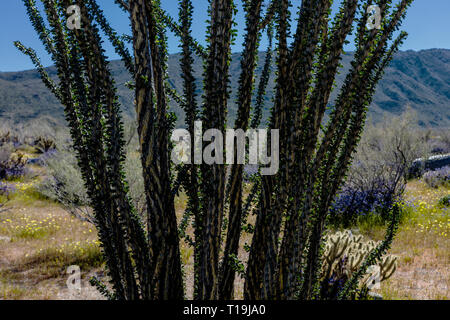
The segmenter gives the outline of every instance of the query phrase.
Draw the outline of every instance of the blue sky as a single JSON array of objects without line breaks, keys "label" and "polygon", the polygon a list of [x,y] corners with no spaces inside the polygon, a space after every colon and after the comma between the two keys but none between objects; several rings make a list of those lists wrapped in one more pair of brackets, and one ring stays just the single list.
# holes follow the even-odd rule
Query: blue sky
[{"label": "blue sky", "polygon": [[[42,47],[26,15],[22,0],[0,0],[0,71],[15,71],[33,68],[28,58],[20,53],[13,45],[13,41],[18,40],[22,41],[26,46],[30,46],[36,49],[45,67],[52,64],[49,58],[45,55]],[[433,48],[445,48],[450,49],[450,0],[415,0],[401,28],[410,34],[401,50],[419,50]],[[114,4],[113,0],[98,0],[99,5],[103,8],[112,25],[121,33],[129,33],[129,26],[128,17]],[[193,0],[195,8],[193,26],[193,34],[202,43],[205,36],[206,25],[205,23],[208,0]],[[178,15],[177,0],[162,0],[163,6],[176,20]],[[169,52],[173,53],[179,51],[176,37],[169,36]],[[242,9],[236,19],[239,31],[244,27]],[[233,52],[241,51],[242,37],[238,37]],[[110,46],[106,44],[107,53],[111,59],[117,58]],[[299,4],[301,0],[293,0],[294,5]],[[335,0],[334,9],[340,1]],[[240,8],[240,0],[235,0]],[[353,49],[350,44],[347,50]]]}]

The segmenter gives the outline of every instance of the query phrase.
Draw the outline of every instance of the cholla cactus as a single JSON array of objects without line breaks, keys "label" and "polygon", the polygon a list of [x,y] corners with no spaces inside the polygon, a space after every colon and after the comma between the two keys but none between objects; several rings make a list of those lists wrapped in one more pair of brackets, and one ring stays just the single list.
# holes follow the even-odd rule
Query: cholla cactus
[{"label": "cholla cactus", "polygon": [[[323,256],[321,280],[323,284],[321,290],[330,290],[330,279],[332,279],[332,284],[339,284],[341,280],[345,280],[349,278],[360,268],[362,263],[375,248],[382,243],[371,240],[365,241],[362,235],[354,235],[349,231],[343,232],[338,232],[325,236],[324,241],[324,252]],[[395,271],[397,266],[397,256],[391,255],[384,255],[377,265],[380,272],[378,281],[384,281],[391,277]],[[362,292],[368,287],[368,282],[371,278],[371,273],[367,272],[360,280],[358,286]]]},{"label": "cholla cactus", "polygon": [[2,145],[10,142],[10,133],[11,132],[8,131],[0,133],[0,146],[2,146]]},{"label": "cholla cactus", "polygon": [[15,146],[18,146],[21,142],[19,136],[18,136],[15,134],[11,134],[11,132],[10,131],[6,131],[4,132],[0,132],[0,146],[4,146],[2,145],[11,143]]},{"label": "cholla cactus", "polygon": [[27,164],[28,157],[19,151],[15,152],[9,152],[7,151],[0,154],[0,179],[13,179],[18,178],[24,175],[26,171],[25,165]]},{"label": "cholla cactus", "polygon": [[389,279],[393,274],[396,271],[398,256],[389,255],[385,257],[384,257],[380,264],[379,263],[380,269],[381,277],[380,281],[383,281]]},{"label": "cholla cactus", "polygon": [[56,144],[55,143],[52,139],[40,136],[34,141],[34,145],[38,152],[41,153],[45,153],[51,150],[56,148]]},{"label": "cholla cactus", "polygon": [[9,161],[12,166],[20,166],[22,167],[26,165],[28,158],[25,154],[19,151],[16,152],[11,154],[10,160]]}]

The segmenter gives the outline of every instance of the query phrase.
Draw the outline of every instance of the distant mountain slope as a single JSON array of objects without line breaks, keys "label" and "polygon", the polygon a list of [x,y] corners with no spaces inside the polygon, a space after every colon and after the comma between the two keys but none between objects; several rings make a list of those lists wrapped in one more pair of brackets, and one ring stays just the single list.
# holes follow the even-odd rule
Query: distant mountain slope
[{"label": "distant mountain slope", "polygon": [[[400,114],[408,105],[418,112],[421,125],[430,126],[450,127],[450,50],[444,49],[430,49],[430,50],[398,52],[379,85],[370,108],[370,115],[376,121],[380,120],[385,114]],[[55,122],[63,123],[64,119],[62,107],[53,96],[43,85],[36,70],[29,71],[0,73],[0,120],[16,123],[25,122],[42,118],[53,118]],[[111,68],[117,83],[121,103],[126,114],[133,116],[133,93],[123,85],[131,78],[120,61],[111,61]],[[230,102],[229,118],[233,118],[236,112],[235,95],[240,71],[239,54],[234,54],[230,68],[232,95]],[[173,86],[181,91],[182,83],[178,61],[180,56],[176,54],[169,57],[169,69],[170,81]],[[337,78],[338,88],[342,83],[352,57],[350,52],[343,56],[344,69]],[[199,96],[201,96],[201,83],[202,63],[197,59],[194,64],[194,68],[197,78]],[[266,96],[266,104],[265,117],[267,117],[271,103],[271,93]],[[184,118],[178,106],[172,106],[181,124]],[[55,67],[51,67],[47,69],[51,77],[56,77]],[[273,74],[268,89],[273,89]],[[258,66],[256,74],[260,74],[262,67]],[[332,96],[332,101],[336,97],[337,89]],[[263,61],[263,53],[260,53],[260,61]]]}]

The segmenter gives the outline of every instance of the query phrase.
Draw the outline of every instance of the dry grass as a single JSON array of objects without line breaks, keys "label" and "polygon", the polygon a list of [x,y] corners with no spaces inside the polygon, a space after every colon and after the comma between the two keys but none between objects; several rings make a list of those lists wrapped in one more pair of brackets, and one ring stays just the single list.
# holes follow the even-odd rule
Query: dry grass
[{"label": "dry grass", "polygon": [[[407,211],[396,238],[392,246],[391,253],[399,256],[399,264],[397,270],[391,278],[381,284],[381,293],[385,299],[406,299],[435,300],[450,299],[450,208],[440,208],[437,204],[442,197],[450,193],[449,188],[430,189],[422,181],[412,181],[407,185],[405,210]],[[383,236],[381,228],[376,228],[371,232],[372,237],[378,240]]]},{"label": "dry grass", "polygon": [[[95,229],[91,224],[75,219],[57,205],[41,198],[34,190],[35,180],[16,182],[17,191],[8,202],[9,210],[0,214],[0,299],[102,299],[101,295],[86,282],[93,274],[103,278],[103,263]],[[449,299],[450,271],[450,222],[449,209],[437,207],[437,202],[445,195],[449,194],[449,188],[430,189],[421,181],[413,181],[408,184],[405,205],[406,215],[390,252],[399,256],[399,266],[392,278],[382,283],[380,293],[387,299]],[[194,260],[192,247],[182,240],[180,245],[186,283],[187,298],[192,298]],[[80,265],[82,272],[83,285],[81,292],[68,291],[66,284],[67,276],[66,271],[69,265]],[[366,226],[360,229],[364,235],[376,240],[382,239],[384,228]],[[249,255],[244,249],[244,244],[251,244],[251,234],[244,233],[240,242],[239,259],[246,264]],[[176,208],[180,222],[186,202],[186,196],[182,194],[176,200]],[[236,288],[235,299],[243,299],[243,280],[236,274],[235,284]],[[193,230],[190,224],[186,232],[192,236]],[[255,217],[249,216],[249,222],[254,223]]]},{"label": "dry grass", "polygon": [[[82,222],[74,218],[55,204],[33,198],[34,191],[28,188],[17,188],[19,190],[8,205],[9,210],[0,214],[0,299],[81,299],[85,298],[98,299],[102,297],[86,282],[90,277],[97,273],[102,276],[103,261],[94,227],[86,222]],[[77,265],[81,266],[83,286],[81,294],[71,292],[67,289],[66,282],[68,276],[66,270],[69,265]]]}]

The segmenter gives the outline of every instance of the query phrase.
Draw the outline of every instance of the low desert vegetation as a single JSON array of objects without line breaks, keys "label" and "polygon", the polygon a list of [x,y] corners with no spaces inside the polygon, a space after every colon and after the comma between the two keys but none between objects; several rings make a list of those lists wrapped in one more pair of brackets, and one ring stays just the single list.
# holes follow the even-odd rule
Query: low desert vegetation
[{"label": "low desert vegetation", "polygon": [[[179,20],[168,16],[157,1],[115,1],[130,19],[132,52],[109,24],[96,0],[78,1],[84,31],[72,30],[64,13],[69,1],[42,0],[43,12],[38,9],[35,1],[24,0],[29,18],[57,70],[58,82],[51,78],[34,51],[17,40],[16,47],[32,59],[44,83],[64,107],[68,128],[34,134],[5,130],[2,140],[2,212],[0,220],[2,238],[0,274],[4,297],[24,297],[27,288],[33,287],[32,297],[48,286],[46,297],[64,289],[67,266],[75,264],[82,268],[85,282],[88,278],[104,298],[124,300],[171,299],[226,300],[233,299],[328,300],[402,298],[406,297],[447,298],[447,280],[430,292],[413,292],[398,282],[409,266],[439,273],[448,259],[448,209],[445,198],[448,194],[448,174],[430,155],[448,149],[446,135],[414,126],[417,121],[410,111],[397,118],[374,125],[366,117],[379,80],[408,34],[397,32],[413,0],[381,0],[379,28],[370,28],[370,1],[343,0],[337,13],[332,15],[331,1],[301,1],[297,19],[290,18],[289,1],[244,1],[245,31],[234,123],[227,123],[230,96],[229,77],[231,44],[236,40],[233,19],[236,9],[232,1],[212,0],[206,13],[210,22],[204,47],[191,37],[193,3],[189,0],[179,0]],[[196,122],[201,121],[204,129],[213,128],[222,133],[228,127],[243,130],[261,128],[268,80],[273,72],[275,85],[267,125],[271,145],[279,148],[279,171],[272,175],[263,174],[262,164],[248,171],[244,165],[200,164],[193,162],[175,165],[170,158],[174,143],[170,139],[177,119],[167,104],[174,100],[184,112],[185,128],[193,135]],[[123,117],[115,83],[100,35],[106,35],[132,77],[126,86],[135,93],[136,123]],[[182,94],[173,88],[167,78],[167,35],[169,31],[180,37]],[[356,48],[342,86],[335,89],[335,79],[340,70],[344,46],[350,33]],[[195,56],[204,62],[202,94],[199,98],[192,63]],[[261,37],[268,39],[261,77],[254,83]],[[214,143],[214,158],[225,149]],[[335,100],[328,102],[334,89],[339,91]],[[270,70],[274,60],[277,70]],[[381,281],[381,288],[371,286]]]},{"label": "low desert vegetation", "polygon": [[345,183],[336,198],[330,213],[330,220],[336,226],[348,227],[360,220],[378,221],[382,223],[387,222],[391,210],[394,204],[401,201],[407,181],[410,167],[414,160],[421,157],[428,157],[431,152],[427,139],[429,134],[428,130],[421,129],[418,125],[416,114],[407,108],[405,112],[397,117],[393,117],[375,125],[369,122],[363,135],[354,158]]},{"label": "low desert vegetation", "polygon": [[[381,262],[381,289],[371,289],[371,298],[396,299],[449,299],[449,275],[447,269],[449,259],[450,219],[449,201],[450,191],[448,176],[440,176],[433,185],[428,182],[429,170],[419,178],[407,179],[408,168],[415,159],[433,155],[433,143],[449,147],[439,133],[415,126],[414,114],[407,111],[396,119],[367,126],[345,185],[337,196],[329,217],[331,222],[326,236],[322,275],[323,287],[329,297],[336,293],[338,286],[356,271],[370,248],[382,240],[389,218],[384,215],[389,213],[395,203],[399,204],[401,219],[397,235],[389,252]],[[104,262],[86,193],[67,133],[61,128],[57,136],[53,136],[54,146],[42,154],[33,143],[38,139],[16,140],[15,147],[8,143],[0,148],[11,157],[19,150],[27,150],[28,159],[22,173],[13,179],[3,179],[0,184],[0,229],[1,253],[4,258],[0,264],[0,299],[98,299],[102,298],[87,281],[93,276],[105,280]],[[125,169],[130,177],[130,190],[139,212],[146,211],[139,203],[143,203],[143,184],[134,123],[126,121],[127,153]],[[189,244],[194,229],[182,219],[187,203],[186,195],[182,192],[176,199],[177,218],[180,229],[185,235],[179,243],[187,282],[193,282],[194,249]],[[240,263],[246,260],[255,216],[249,215],[245,225],[239,252],[236,258],[236,269],[243,275],[246,266]],[[66,289],[67,269],[70,265],[80,265],[83,275],[83,291],[78,295],[72,295]],[[243,283],[239,275],[236,279],[237,298],[243,298]],[[360,292],[367,290],[369,273],[359,283]],[[357,193],[366,199],[355,197],[352,202],[344,203],[343,198]],[[245,186],[245,195],[250,192],[254,182],[250,179]],[[192,297],[193,291],[188,291],[187,296]],[[42,136],[37,130],[36,137]]]}]

